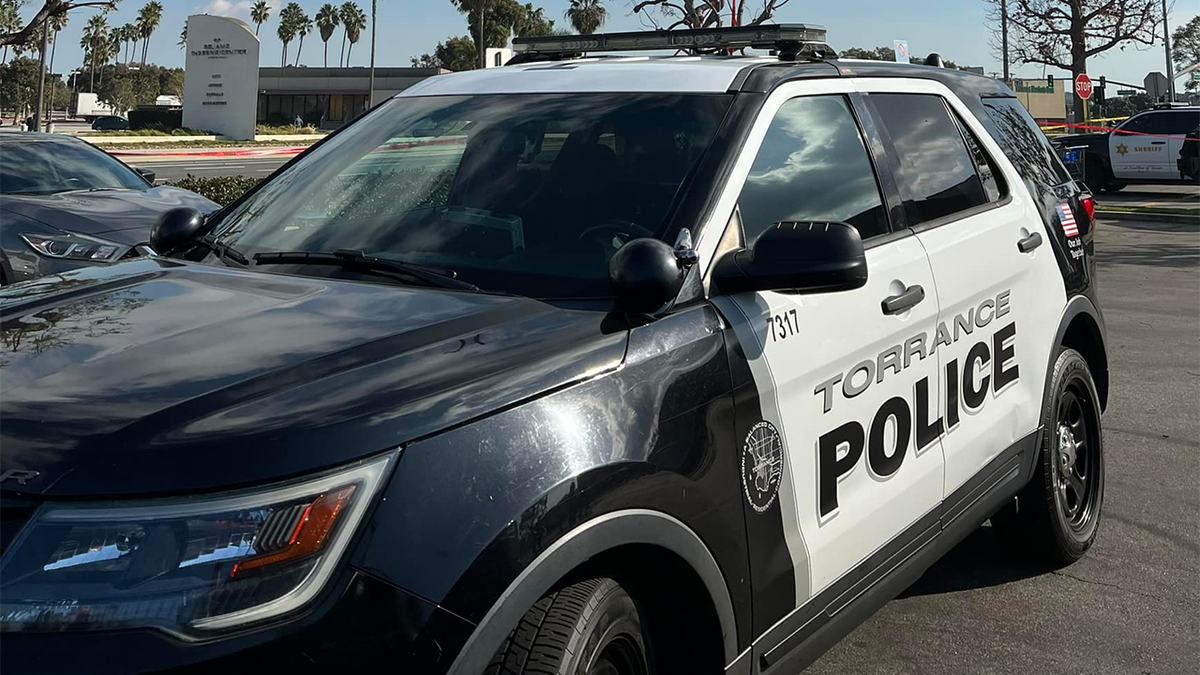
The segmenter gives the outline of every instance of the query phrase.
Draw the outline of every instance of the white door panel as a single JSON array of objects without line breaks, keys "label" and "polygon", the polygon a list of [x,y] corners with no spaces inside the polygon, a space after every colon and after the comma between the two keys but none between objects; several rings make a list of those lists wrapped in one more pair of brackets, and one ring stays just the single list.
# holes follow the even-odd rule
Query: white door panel
[{"label": "white door panel", "polygon": [[[922,245],[912,235],[867,250],[869,282],[859,290],[799,296],[770,292],[716,297],[713,302],[730,323],[751,360],[762,359],[770,374],[770,381],[758,383],[761,398],[774,397],[779,418],[771,421],[785,438],[786,466],[784,480],[794,486],[793,514],[785,514],[785,526],[795,522],[803,533],[811,564],[811,593],[818,593],[937,505],[943,492],[943,458],[936,434],[922,449],[915,448],[918,418],[937,419],[937,360],[911,338],[933,335],[938,305],[931,291],[934,280]],[[884,315],[881,302],[916,284],[927,289],[926,300],[897,316]],[[822,437],[828,446],[846,424],[857,439],[822,452]],[[915,410],[918,381],[924,379],[925,413]],[[888,401],[899,414],[877,414]],[[896,439],[898,426],[908,428],[905,438]]]}]

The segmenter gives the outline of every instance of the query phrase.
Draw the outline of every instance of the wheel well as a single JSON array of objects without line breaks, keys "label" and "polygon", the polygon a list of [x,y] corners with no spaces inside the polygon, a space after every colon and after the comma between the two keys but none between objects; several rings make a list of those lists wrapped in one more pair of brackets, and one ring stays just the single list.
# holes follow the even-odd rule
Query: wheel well
[{"label": "wheel well", "polygon": [[703,582],[689,564],[671,551],[649,544],[629,544],[612,549],[592,558],[566,576],[557,586],[569,584],[581,579],[602,576],[612,578],[626,588],[637,605],[650,642],[651,656],[657,663],[656,672],[685,672],[690,674],[721,673],[724,667],[721,626],[716,609]]},{"label": "wheel well", "polygon": [[1109,376],[1107,356],[1099,327],[1093,317],[1086,313],[1080,313],[1072,319],[1062,339],[1062,346],[1073,349],[1082,355],[1088,364],[1100,396],[1102,410],[1106,409],[1109,395]]}]

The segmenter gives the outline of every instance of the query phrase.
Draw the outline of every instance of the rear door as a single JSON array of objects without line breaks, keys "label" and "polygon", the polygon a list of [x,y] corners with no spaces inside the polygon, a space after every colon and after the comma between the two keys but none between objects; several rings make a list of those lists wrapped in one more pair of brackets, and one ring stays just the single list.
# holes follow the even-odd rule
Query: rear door
[{"label": "rear door", "polygon": [[1200,141],[1194,140],[1187,140],[1186,136],[1200,127],[1200,109],[1191,109],[1187,110],[1173,111],[1169,123],[1168,155],[1175,178],[1181,178],[1182,173],[1178,165],[1185,143],[1195,144]]},{"label": "rear door", "polygon": [[859,87],[871,92],[867,98],[896,160],[896,177],[908,221],[931,260],[940,314],[930,344],[939,364],[945,434],[942,440],[945,456],[945,496],[949,508],[963,495],[956,493],[1017,442],[1038,428],[1043,385],[1053,334],[1065,301],[1065,290],[1043,221],[1016,171],[971,112],[946,88],[934,82],[861,81]]},{"label": "rear door", "polygon": [[[749,243],[777,222],[833,221],[854,224],[865,243],[870,276],[864,287],[849,291],[808,295],[762,292],[717,296],[712,301],[730,326],[731,354],[748,372],[757,406],[740,406],[738,411],[753,410],[754,419],[738,414],[754,596],[755,634],[774,628],[763,640],[766,661],[775,662],[787,648],[778,645],[813,612],[792,613],[826,589],[839,596],[863,579],[870,558],[891,543],[898,546],[935,531],[942,490],[943,461],[936,428],[937,362],[926,350],[937,316],[932,273],[923,247],[911,231],[893,232],[876,172],[854,110],[848,80],[785,85],[772,94],[740,159],[721,205],[740,216],[741,238]],[[906,296],[905,306],[885,310],[884,300]],[[829,603],[812,602],[816,612]],[[782,538],[770,533],[781,526]]]}]

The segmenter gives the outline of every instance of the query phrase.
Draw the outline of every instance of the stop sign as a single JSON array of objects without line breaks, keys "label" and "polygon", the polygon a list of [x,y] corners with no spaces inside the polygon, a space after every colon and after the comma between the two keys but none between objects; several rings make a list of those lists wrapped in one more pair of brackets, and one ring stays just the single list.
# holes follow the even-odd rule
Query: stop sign
[{"label": "stop sign", "polygon": [[1081,73],[1075,80],[1075,91],[1081,100],[1087,100],[1092,96],[1093,90],[1093,84],[1091,78],[1086,74]]}]

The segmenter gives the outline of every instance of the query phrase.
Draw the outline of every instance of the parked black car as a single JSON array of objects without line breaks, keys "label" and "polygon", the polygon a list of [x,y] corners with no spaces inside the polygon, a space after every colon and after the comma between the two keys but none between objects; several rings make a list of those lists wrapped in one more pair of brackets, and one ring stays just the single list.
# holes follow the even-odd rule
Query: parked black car
[{"label": "parked black car", "polygon": [[29,133],[0,135],[0,254],[0,283],[5,284],[86,266],[109,263],[142,254],[136,245],[148,242],[151,228],[163,212],[183,205],[205,213],[215,211],[219,205],[193,192],[171,186],[154,186],[154,171],[131,168],[107,153],[83,141],[56,134]]},{"label": "parked black car", "polygon": [[123,131],[129,129],[129,123],[126,118],[119,116],[104,116],[95,120],[92,125],[92,129],[98,131]]}]

